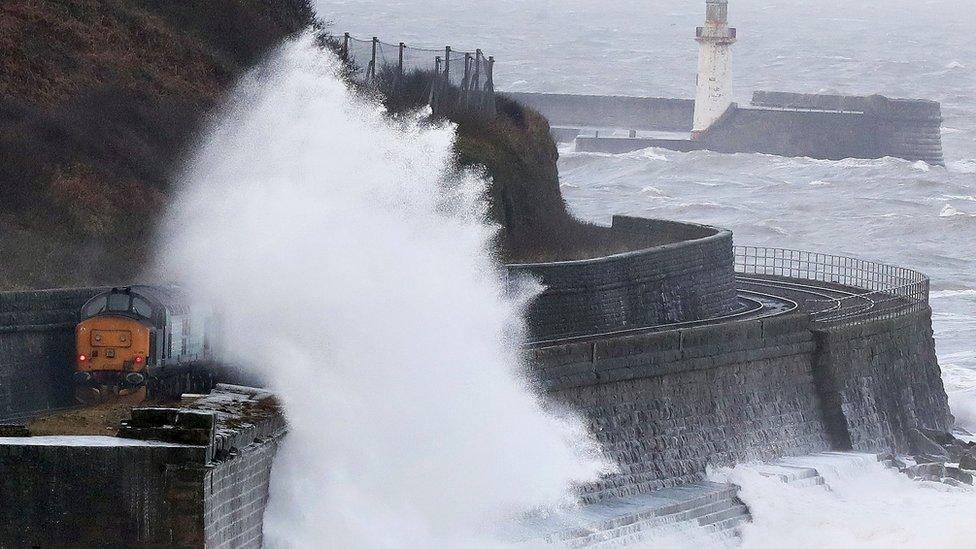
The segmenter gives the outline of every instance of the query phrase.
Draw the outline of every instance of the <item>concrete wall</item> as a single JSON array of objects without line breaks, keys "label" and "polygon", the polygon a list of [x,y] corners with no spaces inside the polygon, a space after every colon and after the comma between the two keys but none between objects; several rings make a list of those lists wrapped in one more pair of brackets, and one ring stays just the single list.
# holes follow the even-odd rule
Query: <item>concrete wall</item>
[{"label": "concrete wall", "polygon": [[690,99],[680,99],[564,94],[556,94],[505,92],[504,94],[518,102],[540,112],[549,119],[551,125],[558,126],[610,127],[639,130],[651,130],[691,132],[694,113],[694,101]]},{"label": "concrete wall", "polygon": [[723,119],[703,134],[701,140],[707,149],[725,153],[759,153],[838,160],[846,158],[875,158],[883,156],[879,135],[879,122],[862,113],[848,112],[800,111],[751,108],[733,108]]},{"label": "concrete wall", "polygon": [[[913,161],[921,160],[936,165],[944,164],[941,140],[941,108],[938,102],[922,100],[892,99],[881,96],[847,96],[758,91],[753,95],[753,107],[739,108],[728,112],[695,141],[612,138],[580,138],[577,142],[577,151],[622,153],[653,146],[683,151],[705,148],[720,152],[755,152],[788,156],[805,156],[826,159],[898,157]],[[553,126],[612,128],[652,131],[690,132],[694,110],[694,100],[561,94],[511,93],[506,95],[544,114]],[[573,131],[560,130],[553,133],[565,140],[575,136]]]},{"label": "concrete wall", "polygon": [[554,263],[513,265],[507,266],[511,277],[534,276],[546,286],[546,290],[531,303],[526,314],[532,340],[545,340],[714,317],[730,312],[737,302],[734,280],[732,234],[727,231],[699,225],[616,216],[612,224],[615,231],[642,233],[679,241],[675,243],[598,259]]},{"label": "concrete wall", "polygon": [[182,408],[158,408],[136,411],[120,432],[120,437],[46,437],[0,438],[0,547],[40,546],[45,547],[76,546],[219,548],[260,547],[272,462],[286,424],[271,394],[247,388],[220,385],[210,396]]},{"label": "concrete wall", "polygon": [[[910,99],[892,99],[882,96],[852,96],[786,93],[785,92],[754,92],[752,104],[764,108],[740,111],[734,119],[718,125],[706,138],[710,149],[726,152],[742,152],[747,149],[778,154],[787,149],[787,155],[834,159],[851,157],[868,158],[891,156],[914,161],[921,160],[938,166],[944,163],[941,141],[941,108],[939,102]],[[824,140],[832,137],[836,143],[832,146]]]},{"label": "concrete wall", "polygon": [[31,412],[69,405],[73,402],[71,379],[74,362],[74,328],[78,321],[81,306],[100,290],[95,288],[0,293],[0,419],[22,416]]},{"label": "concrete wall", "polygon": [[845,435],[835,440],[835,446],[862,451],[886,451],[911,452],[908,431],[919,426],[944,431],[950,430],[953,422],[936,355],[931,323],[931,309],[890,319],[874,321],[867,324],[816,330],[818,348],[815,360],[815,373],[824,383],[824,408],[828,422],[841,428],[837,431]]}]

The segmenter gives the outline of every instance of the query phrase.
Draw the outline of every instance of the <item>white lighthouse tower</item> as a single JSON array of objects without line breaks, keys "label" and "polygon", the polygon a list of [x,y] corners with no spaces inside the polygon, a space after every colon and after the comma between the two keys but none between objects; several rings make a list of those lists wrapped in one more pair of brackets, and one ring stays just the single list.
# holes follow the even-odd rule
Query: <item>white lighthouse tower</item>
[{"label": "white lighthouse tower", "polygon": [[736,41],[736,29],[728,27],[728,0],[706,0],[706,25],[697,28],[696,39],[700,45],[697,82],[692,137],[697,138],[727,111],[732,103],[731,45]]}]

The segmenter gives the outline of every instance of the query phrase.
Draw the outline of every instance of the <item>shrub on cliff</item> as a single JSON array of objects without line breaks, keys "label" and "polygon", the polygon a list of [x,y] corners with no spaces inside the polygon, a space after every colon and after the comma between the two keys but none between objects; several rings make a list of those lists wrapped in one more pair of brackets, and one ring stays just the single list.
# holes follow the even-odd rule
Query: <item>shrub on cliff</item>
[{"label": "shrub on cliff", "polygon": [[145,265],[148,238],[168,199],[168,181],[201,123],[240,74],[286,37],[316,23],[309,0],[6,0],[0,4],[0,251],[5,267],[0,273],[0,288],[90,284],[131,280]]}]

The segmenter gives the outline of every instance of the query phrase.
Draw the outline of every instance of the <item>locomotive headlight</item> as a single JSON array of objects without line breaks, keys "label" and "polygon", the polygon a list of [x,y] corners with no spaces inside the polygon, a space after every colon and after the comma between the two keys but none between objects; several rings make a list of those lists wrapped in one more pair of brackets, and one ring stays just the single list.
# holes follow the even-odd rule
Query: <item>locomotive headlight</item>
[{"label": "locomotive headlight", "polygon": [[82,354],[78,357],[79,362],[85,362],[87,359],[86,355]]}]

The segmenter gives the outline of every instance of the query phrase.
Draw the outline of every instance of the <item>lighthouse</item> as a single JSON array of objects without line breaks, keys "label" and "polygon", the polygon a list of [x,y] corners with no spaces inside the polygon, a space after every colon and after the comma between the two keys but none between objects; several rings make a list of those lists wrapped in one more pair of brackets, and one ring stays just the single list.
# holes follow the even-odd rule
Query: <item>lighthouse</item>
[{"label": "lighthouse", "polygon": [[706,26],[696,28],[696,39],[699,44],[699,57],[692,137],[697,138],[723,115],[732,105],[731,45],[736,41],[736,29],[728,27],[728,0],[706,0]]}]

